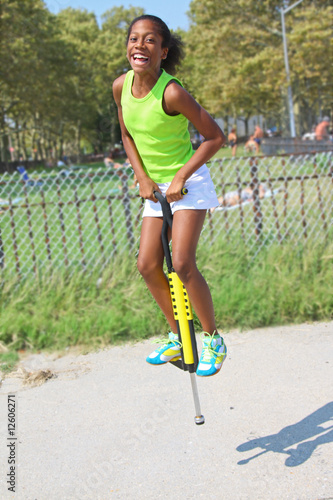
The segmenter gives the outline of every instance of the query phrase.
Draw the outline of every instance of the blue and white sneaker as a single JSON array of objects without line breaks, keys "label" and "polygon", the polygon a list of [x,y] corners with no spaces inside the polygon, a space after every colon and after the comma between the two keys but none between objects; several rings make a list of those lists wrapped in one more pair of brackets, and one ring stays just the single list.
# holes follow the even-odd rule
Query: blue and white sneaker
[{"label": "blue and white sneaker", "polygon": [[169,336],[169,340],[164,339],[162,340],[157,340],[154,342],[163,342],[163,345],[151,353],[146,359],[147,362],[154,365],[159,365],[164,364],[170,361],[175,361],[181,357],[180,349],[181,345],[178,339],[178,335],[171,332],[167,335]]},{"label": "blue and white sneaker", "polygon": [[224,342],[222,337],[218,334],[209,335],[207,334],[202,338],[203,346],[201,355],[199,363],[197,369],[196,374],[199,376],[211,376],[217,374],[220,370],[225,359],[227,354],[227,348]]}]

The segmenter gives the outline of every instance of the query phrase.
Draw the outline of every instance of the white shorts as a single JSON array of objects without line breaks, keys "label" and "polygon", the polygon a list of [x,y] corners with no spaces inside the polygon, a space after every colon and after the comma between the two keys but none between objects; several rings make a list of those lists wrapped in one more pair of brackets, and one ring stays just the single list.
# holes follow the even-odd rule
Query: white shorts
[{"label": "white shorts", "polygon": [[[208,167],[203,164],[186,182],[184,187],[188,189],[188,193],[184,195],[182,199],[170,204],[172,213],[179,210],[207,210],[219,206],[219,202],[216,194],[214,185],[212,181]],[[146,200],[144,206],[143,217],[163,217],[161,206],[159,202],[155,203],[150,200]],[[170,181],[165,183],[156,183],[164,196],[171,183]]]}]

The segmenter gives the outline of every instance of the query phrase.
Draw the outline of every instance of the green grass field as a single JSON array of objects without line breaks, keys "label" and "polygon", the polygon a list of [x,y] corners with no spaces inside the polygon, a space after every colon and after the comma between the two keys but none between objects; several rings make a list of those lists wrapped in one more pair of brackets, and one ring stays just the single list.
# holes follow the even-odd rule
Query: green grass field
[{"label": "green grass field", "polygon": [[[15,352],[21,349],[33,351],[45,351],[62,350],[70,346],[79,346],[87,350],[128,341],[136,341],[168,332],[168,327],[161,313],[151,297],[136,269],[134,257],[115,261],[113,266],[101,274],[76,274],[69,277],[62,275],[19,282],[9,281],[3,283],[0,298],[0,345],[2,353],[0,357],[4,366],[15,362]],[[263,251],[254,259],[237,246],[215,245],[199,253],[199,267],[210,285],[215,306],[218,327],[222,330],[237,328],[243,329],[333,319],[333,284],[332,279],[333,244],[311,246],[275,245]],[[200,326],[196,320],[196,331],[200,332]]]},{"label": "green grass field", "polygon": [[[24,277],[36,268],[42,273],[51,268],[73,270],[111,265],[115,254],[133,252],[133,240],[137,244],[139,236],[139,219],[142,205],[137,190],[129,190],[130,230],[126,218],[124,200],[119,188],[121,181],[117,175],[107,174],[103,164],[72,172],[73,176],[59,176],[59,172],[49,171],[31,176],[42,180],[42,185],[25,188],[20,182],[3,185],[1,196],[18,200],[12,216],[10,210],[4,210],[1,216],[1,227],[5,264],[14,273],[19,271]],[[262,241],[271,241],[279,237],[279,230],[281,238],[296,236],[296,241],[302,237],[305,225],[308,232],[329,223],[329,209],[332,198],[331,186],[327,179],[330,166],[326,155],[321,163],[319,154],[318,172],[325,176],[318,180],[306,180],[302,189],[299,176],[313,174],[313,158],[306,159],[301,155],[298,159],[279,157],[259,159],[257,177],[273,190],[278,189],[275,199],[271,198],[261,204],[263,227]],[[254,233],[253,210],[249,204],[242,210],[215,213],[206,226],[201,240],[205,245],[209,240],[229,238],[251,240]],[[215,160],[210,163],[211,174],[218,194],[242,188],[251,183],[249,157],[236,157],[235,161],[227,158],[223,163]],[[267,178],[299,177],[286,183],[282,180],[272,181],[271,186]],[[133,182],[132,171],[128,170],[128,186]],[[230,148],[223,148],[219,154],[224,155],[230,154]],[[318,185],[322,196],[322,212],[318,198]],[[303,195],[305,217],[301,213],[301,199]],[[277,216],[273,218],[274,208]]]},{"label": "green grass field", "polygon": [[[105,173],[105,169],[90,168],[86,171],[90,176],[77,172],[74,176],[63,177],[50,173],[38,176],[42,181],[41,186],[30,186],[26,188],[19,182],[5,186],[2,190],[2,197],[16,200],[13,215],[9,209],[2,212],[1,219],[1,228],[6,268],[13,271],[18,266],[23,276],[31,272],[34,266],[41,270],[90,268],[94,262],[107,264],[118,250],[130,248],[130,240],[126,228],[125,212],[120,180],[117,175]],[[139,212],[141,201],[134,190],[129,189],[129,205],[131,213],[135,214]],[[139,233],[133,216],[132,231],[138,237]],[[131,184],[133,179],[130,170],[127,184]]]}]

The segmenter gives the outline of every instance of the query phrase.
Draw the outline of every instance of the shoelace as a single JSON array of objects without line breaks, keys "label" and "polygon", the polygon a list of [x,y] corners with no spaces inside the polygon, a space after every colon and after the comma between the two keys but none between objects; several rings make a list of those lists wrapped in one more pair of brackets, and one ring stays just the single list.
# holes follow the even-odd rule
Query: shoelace
[{"label": "shoelace", "polygon": [[[220,353],[217,353],[215,349],[217,347],[219,347],[218,348],[223,346],[223,343],[215,345],[215,348],[213,347],[212,348],[212,343],[214,340],[214,334],[207,334],[205,331],[206,335],[201,335],[201,339],[203,342],[203,354],[202,361],[206,362],[210,361],[212,357],[216,356]],[[207,337],[210,337],[208,341],[207,343]]]},{"label": "shoelace", "polygon": [[168,338],[167,339],[163,339],[159,338],[152,341],[154,343],[162,343],[161,347],[157,349],[160,350],[166,345],[172,345],[176,346],[178,345],[180,349],[182,346],[182,344],[176,339],[172,340]]}]

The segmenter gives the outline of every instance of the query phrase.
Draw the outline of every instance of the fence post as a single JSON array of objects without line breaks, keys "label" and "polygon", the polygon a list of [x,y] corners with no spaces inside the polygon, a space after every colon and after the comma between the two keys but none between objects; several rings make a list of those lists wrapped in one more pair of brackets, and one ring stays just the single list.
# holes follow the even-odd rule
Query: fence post
[{"label": "fence post", "polygon": [[15,259],[16,269],[18,275],[19,277],[21,272],[20,269],[20,263],[18,250],[17,239],[15,221],[14,217],[13,206],[11,197],[9,197],[9,204],[10,222],[12,230],[12,235],[13,247]]},{"label": "fence post", "polygon": [[126,173],[119,176],[122,184],[122,201],[124,209],[125,217],[127,232],[127,237],[130,244],[130,249],[133,250],[135,242],[134,241],[134,237],[131,217],[131,213],[130,200],[128,186],[128,177]]},{"label": "fence post", "polygon": [[97,235],[100,246],[102,259],[104,263],[105,261],[104,248],[101,229],[100,226],[98,212],[97,207],[95,202],[97,198],[94,192],[94,188],[92,180],[90,176],[89,180],[91,191],[91,198],[94,215],[97,231]]},{"label": "fence post", "polygon": [[316,180],[316,184],[318,196],[319,206],[321,214],[321,217],[324,223],[324,229],[326,233],[327,231],[327,226],[325,214],[323,206],[323,202],[322,197],[320,186],[319,177],[317,166],[316,154],[315,156],[314,154],[314,164],[313,162],[315,176]]},{"label": "fence post", "polygon": [[301,203],[301,213],[303,230],[303,234],[306,239],[307,237],[307,223],[305,217],[305,199],[304,182],[304,178],[302,174],[300,182],[301,188],[300,205]]},{"label": "fence post", "polygon": [[24,190],[26,206],[26,212],[28,223],[28,229],[29,227],[28,234],[31,244],[32,254],[33,268],[35,275],[37,272],[37,265],[35,248],[34,237],[33,233],[31,215],[30,206],[30,202],[29,200],[26,186],[24,186]]},{"label": "fence post", "polygon": [[[220,163],[220,167],[221,185],[222,199],[225,200],[225,193],[226,195],[225,189],[224,174],[223,165],[223,161],[221,158]],[[225,227],[227,240],[229,240],[229,228],[230,230],[228,216],[228,211],[225,209],[223,212],[225,223]]]},{"label": "fence post", "polygon": [[64,218],[62,208],[64,204],[61,198],[61,194],[59,178],[56,181],[57,188],[58,206],[58,210],[59,216],[60,226],[62,237],[62,245],[64,253],[64,261],[66,269],[67,269],[69,264],[68,259],[68,255],[66,237]]},{"label": "fence post", "polygon": [[237,188],[239,203],[240,222],[241,228],[241,235],[243,240],[246,241],[244,230],[244,215],[242,203],[242,185],[239,168],[237,165],[236,169],[237,181]]},{"label": "fence post", "polygon": [[[330,169],[330,173],[332,184],[332,189],[333,187],[333,164],[332,163]],[[333,192],[333,188],[331,191],[331,195]]]},{"label": "fence post", "polygon": [[253,201],[254,220],[256,240],[258,241],[260,238],[262,230],[262,216],[260,203],[259,192],[258,168],[257,165],[257,158],[252,158],[251,156],[250,161],[250,167],[251,181],[250,186],[252,190],[254,203]]},{"label": "fence post", "polygon": [[110,195],[107,196],[107,201],[109,213],[110,222],[112,238],[113,252],[116,253],[117,251],[117,243],[116,239],[114,222],[113,217],[112,204]]},{"label": "fence post", "polygon": [[276,207],[276,202],[273,187],[269,169],[268,164],[266,164],[267,180],[269,188],[271,192],[272,205],[273,209],[273,215],[275,220],[275,224],[277,231],[278,242],[281,243],[281,238],[280,227],[277,210]]},{"label": "fence post", "polygon": [[283,223],[285,231],[284,238],[288,237],[287,215],[287,211],[288,191],[288,178],[286,170],[286,163],[284,157],[282,160],[282,165],[284,181],[284,187],[283,208],[283,213],[284,223]]},{"label": "fence post", "polygon": [[51,265],[52,263],[52,256],[50,244],[50,240],[48,226],[48,221],[46,209],[46,205],[44,191],[42,190],[39,192],[41,193],[42,203],[42,207],[44,222],[44,226],[45,242],[47,251],[48,259],[50,262]]},{"label": "fence post", "polygon": [[2,237],[1,226],[0,229],[0,268],[4,268],[4,257],[3,244]]},{"label": "fence post", "polygon": [[76,208],[78,225],[79,240],[79,244],[82,257],[81,263],[84,269],[86,269],[84,246],[82,230],[82,224],[80,212],[80,202],[78,198],[77,192],[77,188],[75,185],[74,190],[75,204]]}]

